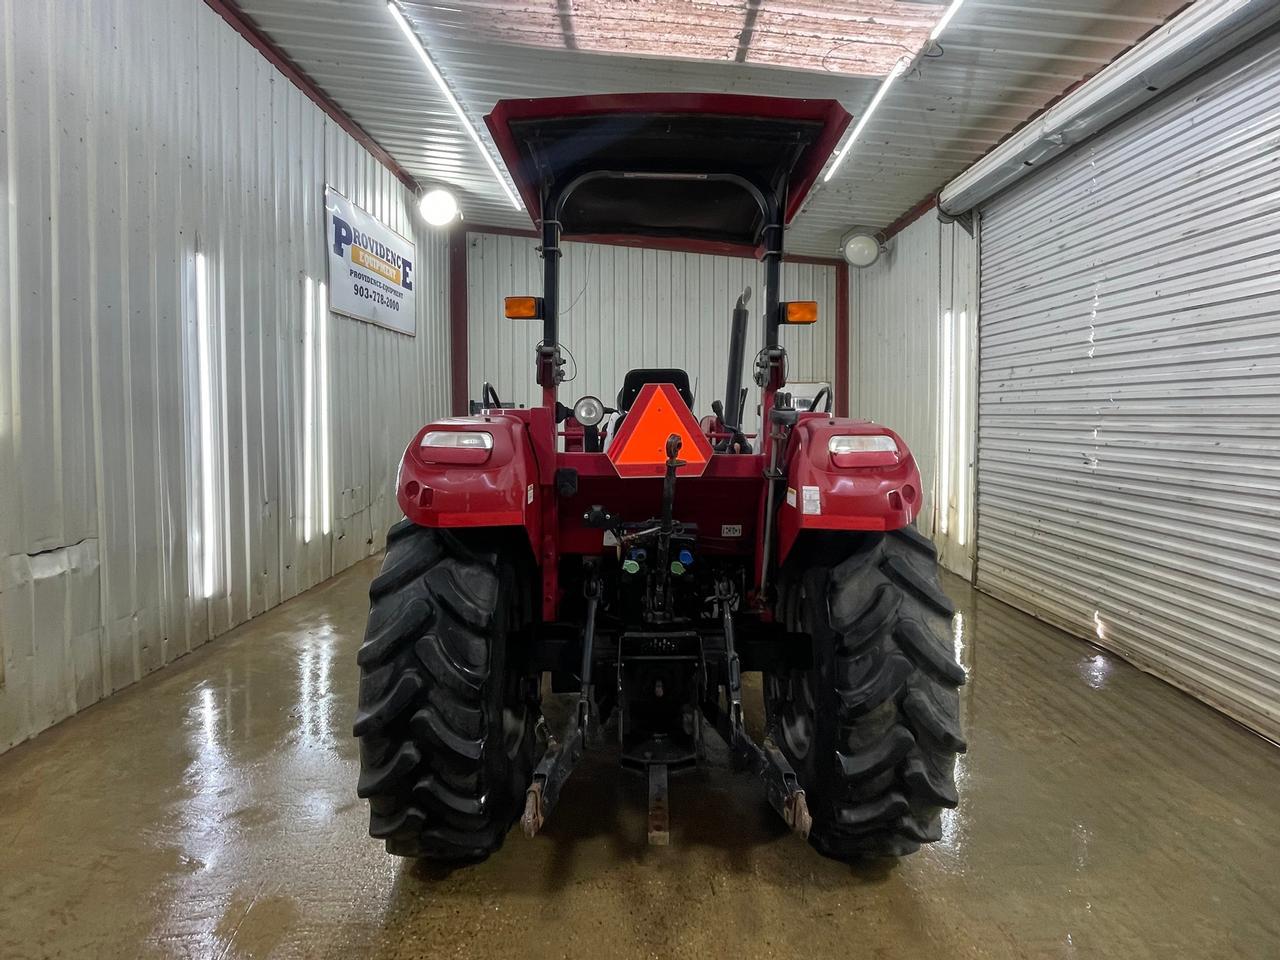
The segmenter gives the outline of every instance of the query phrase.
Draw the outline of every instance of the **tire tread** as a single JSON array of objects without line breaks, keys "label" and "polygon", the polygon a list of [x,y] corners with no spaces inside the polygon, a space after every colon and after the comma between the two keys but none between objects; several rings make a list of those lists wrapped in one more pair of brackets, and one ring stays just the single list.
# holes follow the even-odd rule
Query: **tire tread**
[{"label": "tire tread", "polygon": [[[901,856],[942,838],[941,810],[955,807],[959,801],[953,773],[956,754],[966,749],[959,717],[958,687],[967,679],[946,638],[955,607],[941,587],[935,547],[914,528],[850,540],[840,553],[826,540],[792,568],[784,584],[779,610],[786,612],[801,589],[815,643],[815,666],[809,675],[825,705],[812,709],[820,743],[835,743],[834,756],[819,754],[808,761],[810,782],[803,781],[814,818],[810,841],[823,854],[847,861],[869,856]],[[781,681],[765,687],[784,699],[795,685]],[[792,763],[801,771],[802,757]]]},{"label": "tire tread", "polygon": [[498,632],[503,562],[495,551],[475,549],[471,541],[454,533],[418,527],[406,520],[390,528],[383,567],[370,586],[371,607],[366,638],[356,658],[361,670],[360,697],[352,733],[361,739],[361,771],[356,793],[370,802],[369,835],[384,840],[390,854],[449,860],[479,859],[497,850],[518,813],[524,797],[513,785],[532,772],[532,761],[523,751],[512,758],[492,752],[501,747],[501,706],[495,717],[492,706],[506,696],[492,687],[506,683],[506,673],[494,658],[493,644],[506,641]]}]

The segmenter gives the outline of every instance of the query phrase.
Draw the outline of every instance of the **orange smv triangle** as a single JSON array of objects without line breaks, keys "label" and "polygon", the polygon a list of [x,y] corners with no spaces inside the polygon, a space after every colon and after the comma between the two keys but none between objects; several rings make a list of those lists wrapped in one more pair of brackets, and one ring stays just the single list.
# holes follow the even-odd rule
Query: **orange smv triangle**
[{"label": "orange smv triangle", "polygon": [[620,477],[663,477],[666,469],[666,444],[670,435],[675,434],[681,438],[681,448],[677,458],[685,463],[677,469],[677,476],[702,476],[714,451],[694,416],[673,384],[650,384],[643,385],[631,408],[622,420],[621,428],[609,448],[607,454]]}]

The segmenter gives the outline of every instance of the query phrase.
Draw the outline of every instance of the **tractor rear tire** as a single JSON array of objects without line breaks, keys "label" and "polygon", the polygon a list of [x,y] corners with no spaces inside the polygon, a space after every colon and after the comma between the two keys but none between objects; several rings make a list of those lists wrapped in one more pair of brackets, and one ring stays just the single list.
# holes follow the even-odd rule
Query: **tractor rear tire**
[{"label": "tractor rear tire", "polygon": [[814,822],[808,839],[820,853],[841,860],[909,854],[925,843],[941,840],[941,809],[956,807],[955,756],[966,749],[960,726],[958,689],[966,675],[952,653],[951,624],[955,608],[940,586],[936,550],[914,527],[886,534],[828,535],[799,544],[780,581],[778,617],[791,629],[809,633],[813,640],[812,668],[765,675],[768,732],[796,770]]},{"label": "tractor rear tire", "polygon": [[518,555],[490,532],[459,533],[418,527],[406,520],[390,528],[384,565],[370,587],[371,608],[365,640],[357,656],[361,674],[358,711],[352,732],[360,739],[359,797],[370,800],[370,836],[384,840],[389,854],[449,861],[482,859],[497,850],[520,812],[537,757],[535,722],[538,715],[536,678],[521,669],[525,657],[507,641],[524,616],[521,585],[512,557]]}]

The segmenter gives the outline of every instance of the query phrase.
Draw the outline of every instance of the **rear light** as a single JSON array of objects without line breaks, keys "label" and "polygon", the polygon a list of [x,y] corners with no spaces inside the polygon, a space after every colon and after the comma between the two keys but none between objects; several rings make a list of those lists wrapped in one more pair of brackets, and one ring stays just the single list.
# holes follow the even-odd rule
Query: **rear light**
[{"label": "rear light", "polygon": [[882,434],[862,434],[855,435],[831,436],[828,442],[828,449],[834,465],[840,467],[860,467],[895,465],[899,459],[899,450],[894,437]]},{"label": "rear light", "polygon": [[828,448],[830,453],[836,454],[884,452],[897,453],[897,445],[893,438],[887,435],[850,435],[848,436],[834,436],[829,439]]},{"label": "rear light", "polygon": [[504,298],[504,311],[507,319],[522,320],[529,320],[542,319],[543,298],[528,296],[514,296]]},{"label": "rear light", "polygon": [[480,449],[491,450],[493,446],[493,440],[492,435],[486,432],[458,431],[430,431],[423,436],[420,446],[426,448]]},{"label": "rear light", "polygon": [[818,318],[818,305],[816,301],[791,301],[780,304],[780,322],[788,325],[811,324],[816,322]]},{"label": "rear light", "polygon": [[477,465],[487,461],[493,446],[492,434],[481,431],[427,431],[420,440],[420,453],[423,459],[430,462],[465,465]]}]

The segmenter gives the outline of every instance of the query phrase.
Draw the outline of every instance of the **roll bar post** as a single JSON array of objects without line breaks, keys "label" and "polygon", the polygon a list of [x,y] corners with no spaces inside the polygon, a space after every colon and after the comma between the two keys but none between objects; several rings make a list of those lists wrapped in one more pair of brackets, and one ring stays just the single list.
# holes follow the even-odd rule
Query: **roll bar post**
[{"label": "roll bar post", "polygon": [[541,198],[545,218],[539,223],[541,238],[539,253],[543,260],[543,337],[537,348],[537,381],[543,388],[543,404],[554,409],[563,360],[560,355],[558,337],[558,309],[561,250],[562,214],[567,200],[582,184],[599,179],[625,179],[671,181],[689,180],[731,183],[749,192],[765,217],[762,238],[764,273],[764,342],[757,379],[765,391],[765,411],[771,405],[773,395],[785,382],[783,352],[778,342],[783,228],[780,197],[766,194],[750,180],[735,174],[672,173],[596,170],[580,174],[555,193],[549,184]]}]

